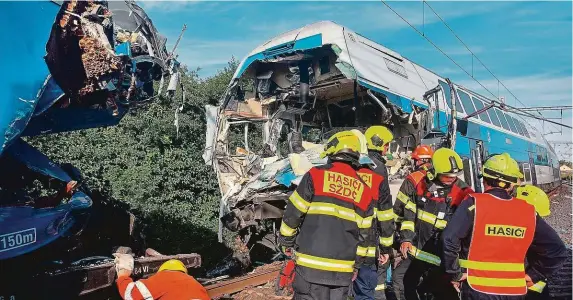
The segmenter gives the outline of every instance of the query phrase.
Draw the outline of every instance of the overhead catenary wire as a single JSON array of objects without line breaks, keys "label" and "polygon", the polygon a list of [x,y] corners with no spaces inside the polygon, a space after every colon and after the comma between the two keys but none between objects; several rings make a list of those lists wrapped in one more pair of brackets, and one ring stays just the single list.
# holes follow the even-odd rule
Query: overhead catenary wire
[{"label": "overhead catenary wire", "polygon": [[[516,95],[512,92],[505,85],[479,58],[463,41],[453,30],[445,21],[433,8],[427,1],[423,0],[423,1],[432,11],[452,33],[464,46],[472,55],[472,64],[474,56],[476,60],[481,63],[481,64],[498,82],[498,95],[499,93],[499,84],[501,84],[521,105],[526,106],[525,104],[518,99]],[[472,67],[473,69],[473,64]]]},{"label": "overhead catenary wire", "polygon": [[[494,98],[498,98],[491,90],[486,87],[451,57],[446,53],[423,33],[413,25],[400,14],[389,5],[385,0],[380,0],[383,4],[407,24],[441,53],[477,83],[485,90],[491,94]],[[533,114],[524,111],[521,115],[545,121],[568,128],[573,128],[567,125],[552,121],[545,118],[543,116],[539,117]],[[496,100],[491,101],[502,105],[502,108],[510,108],[514,112],[519,109],[506,104]],[[507,90],[518,100],[516,96],[506,87]],[[498,78],[498,85],[500,83]],[[524,104],[520,101],[519,101],[522,105]],[[439,18],[443,21],[443,19]],[[505,85],[501,84],[505,87]]]}]

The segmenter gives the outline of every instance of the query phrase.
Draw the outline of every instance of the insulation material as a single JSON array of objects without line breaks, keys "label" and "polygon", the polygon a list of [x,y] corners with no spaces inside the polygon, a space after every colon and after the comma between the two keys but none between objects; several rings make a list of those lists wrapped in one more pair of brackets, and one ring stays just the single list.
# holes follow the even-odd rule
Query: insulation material
[{"label": "insulation material", "polygon": [[307,171],[311,169],[313,165],[312,164],[306,157],[300,154],[295,153],[291,153],[288,158],[291,165],[293,171],[296,176],[300,176],[304,175]]}]

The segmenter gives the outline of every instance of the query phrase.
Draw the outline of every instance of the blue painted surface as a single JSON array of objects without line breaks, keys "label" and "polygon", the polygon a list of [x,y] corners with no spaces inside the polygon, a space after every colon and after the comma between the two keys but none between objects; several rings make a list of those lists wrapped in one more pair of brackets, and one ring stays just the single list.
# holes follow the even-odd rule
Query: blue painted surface
[{"label": "blue painted surface", "polygon": [[[68,202],[52,208],[36,208],[29,206],[0,207],[0,260],[10,258],[30,252],[50,243],[63,236],[70,234],[70,230],[77,220],[79,216],[87,212],[92,205],[92,201],[87,195],[80,191],[76,191]],[[31,170],[66,183],[73,180],[66,172],[40,152],[20,139],[18,139],[7,148],[5,154],[14,161],[24,165]],[[15,238],[18,232],[25,235],[33,233],[35,237],[32,242],[21,245],[13,245],[18,247],[11,247],[11,236]],[[25,239],[21,235],[19,239]]]},{"label": "blue painted surface", "polygon": [[[0,207],[0,260],[10,258],[31,252],[52,242],[59,238],[70,234],[70,230],[76,221],[76,217],[92,206],[92,201],[88,196],[81,192],[76,192],[68,203],[60,205],[54,208],[38,209],[29,206],[13,207]],[[27,233],[35,232],[35,237],[33,242],[17,247],[9,247],[12,242],[15,238],[9,238],[10,236],[14,237],[16,232]]]},{"label": "blue painted surface", "polygon": [[72,178],[56,164],[39,151],[22,140],[18,139],[12,143],[12,145],[6,149],[6,154],[23,164],[29,169],[41,174],[54,178],[66,183],[72,180]]},{"label": "blue painted surface", "polygon": [[[322,34],[315,35],[304,38],[297,40],[293,43],[292,41],[284,43],[268,49],[262,52],[257,53],[252,55],[245,59],[238,72],[235,78],[239,78],[250,65],[254,62],[258,60],[262,60],[266,59],[271,58],[276,55],[300,50],[306,50],[321,47],[322,45]],[[274,49],[278,49],[283,48],[288,49],[288,51],[271,51]]]},{"label": "blue painted surface", "polygon": [[116,45],[114,49],[116,54],[119,55],[126,55],[131,57],[131,49],[130,42],[126,42]]},{"label": "blue painted surface", "polygon": [[[460,133],[456,133],[457,140],[455,149],[461,156],[470,157],[470,146],[469,139],[482,140],[485,150],[489,153],[501,153],[506,152],[519,162],[529,162],[529,153],[528,149],[536,148],[548,151],[545,147],[533,143],[523,138],[507,134],[491,127],[481,125],[471,121],[471,118],[468,123],[468,128],[467,135],[463,137]],[[360,85],[385,95],[389,101],[401,108],[404,112],[409,113],[412,111],[411,104],[420,105],[411,100],[373,86],[359,80]],[[445,129],[447,125],[446,113],[440,110],[438,113],[440,120],[440,127]]]},{"label": "blue painted surface", "polygon": [[46,42],[49,36],[52,24],[60,7],[52,2],[31,2],[27,1],[17,2],[0,1],[0,9],[2,16],[0,20],[0,27],[5,29],[0,36],[0,64],[4,70],[0,74],[0,154],[8,143],[14,138],[18,136],[27,124],[38,101],[36,97],[46,78],[49,73],[44,60]]}]

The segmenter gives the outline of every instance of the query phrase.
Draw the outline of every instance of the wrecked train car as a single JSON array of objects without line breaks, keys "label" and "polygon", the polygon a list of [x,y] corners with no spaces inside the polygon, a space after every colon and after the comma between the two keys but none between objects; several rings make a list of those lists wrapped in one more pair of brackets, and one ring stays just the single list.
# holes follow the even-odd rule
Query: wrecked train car
[{"label": "wrecked train car", "polygon": [[[313,166],[325,163],[319,157],[323,142],[335,132],[351,128],[364,129],[371,125],[380,124],[388,126],[393,131],[395,138],[391,145],[388,163],[391,189],[395,195],[403,177],[410,171],[409,153],[420,143],[454,148],[464,159],[465,169],[464,178],[476,191],[481,189],[477,172],[486,153],[508,152],[520,162],[521,167],[527,171],[526,182],[556,184],[556,179],[550,178],[537,182],[531,170],[537,161],[534,152],[543,151],[551,157],[551,162],[542,167],[551,170],[557,162],[555,153],[541,136],[515,116],[497,109],[479,111],[492,101],[416,64],[397,53],[333,22],[326,21],[313,24],[279,35],[253,50],[239,65],[218,107],[207,106],[207,121],[206,148],[203,157],[206,163],[212,165],[216,173],[221,192],[219,236],[221,240],[223,227],[242,234],[244,243],[258,242],[276,250],[276,236],[286,201],[305,172]],[[512,125],[505,125],[506,117]]]},{"label": "wrecked train car", "polygon": [[[5,66],[0,86],[0,269],[14,275],[5,279],[0,288],[0,298],[37,298],[42,289],[28,289],[29,276],[36,276],[33,282],[46,282],[46,288],[67,290],[75,296],[89,293],[110,286],[113,280],[111,251],[114,246],[131,246],[134,253],[145,256],[144,242],[133,215],[121,205],[90,191],[83,181],[79,170],[69,164],[57,164],[22,139],[22,137],[100,127],[118,124],[130,108],[155,98],[161,91],[154,91],[152,82],[169,78],[171,86],[177,86],[177,63],[172,53],[166,51],[165,42],[143,10],[132,1],[74,1],[0,2],[0,9],[4,16],[0,21],[3,28],[15,28],[2,31],[5,42],[0,59],[0,65]],[[196,254],[189,262],[195,266],[200,259]],[[86,264],[92,266],[100,264],[99,268],[83,269]],[[69,276],[69,266],[73,266],[75,276]],[[60,270],[50,276],[43,271]],[[56,293],[58,299],[67,298]],[[162,258],[153,260],[156,265]]]}]

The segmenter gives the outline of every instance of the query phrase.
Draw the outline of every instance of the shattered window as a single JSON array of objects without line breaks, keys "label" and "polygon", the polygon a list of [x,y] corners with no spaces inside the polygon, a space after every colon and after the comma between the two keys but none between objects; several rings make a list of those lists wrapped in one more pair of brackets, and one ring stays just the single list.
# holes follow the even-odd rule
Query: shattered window
[{"label": "shattered window", "polygon": [[228,149],[231,155],[237,155],[246,153],[246,151],[254,153],[261,153],[263,148],[263,138],[262,140],[263,124],[261,123],[248,123],[248,136],[247,140],[249,144],[245,145],[245,123],[241,123],[237,124],[232,124],[229,129],[228,140]]}]

